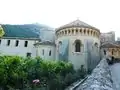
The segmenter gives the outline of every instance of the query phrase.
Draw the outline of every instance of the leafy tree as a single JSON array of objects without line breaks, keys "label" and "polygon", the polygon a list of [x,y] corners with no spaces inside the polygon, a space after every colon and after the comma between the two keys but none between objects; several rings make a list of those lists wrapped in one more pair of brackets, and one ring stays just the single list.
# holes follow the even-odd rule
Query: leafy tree
[{"label": "leafy tree", "polygon": [[5,33],[2,27],[0,25],[0,37],[2,37]]}]

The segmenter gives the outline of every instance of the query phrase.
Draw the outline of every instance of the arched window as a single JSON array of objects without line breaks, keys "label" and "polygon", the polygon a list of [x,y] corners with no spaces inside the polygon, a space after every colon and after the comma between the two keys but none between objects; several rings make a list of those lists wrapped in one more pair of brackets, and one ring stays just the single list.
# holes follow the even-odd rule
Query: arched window
[{"label": "arched window", "polygon": [[80,40],[76,40],[75,43],[75,52],[80,52],[81,50],[81,44]]}]

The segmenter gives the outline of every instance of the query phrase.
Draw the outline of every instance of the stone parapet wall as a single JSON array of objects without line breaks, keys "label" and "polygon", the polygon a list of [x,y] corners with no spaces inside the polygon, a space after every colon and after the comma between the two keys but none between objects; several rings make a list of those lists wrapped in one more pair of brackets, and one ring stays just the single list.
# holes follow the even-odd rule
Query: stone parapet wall
[{"label": "stone parapet wall", "polygon": [[109,67],[105,59],[104,59],[102,60],[101,60],[99,64],[97,66],[93,71],[92,73],[84,83],[79,86],[76,90],[113,90],[113,88],[112,79],[110,78],[112,78],[111,75]]}]

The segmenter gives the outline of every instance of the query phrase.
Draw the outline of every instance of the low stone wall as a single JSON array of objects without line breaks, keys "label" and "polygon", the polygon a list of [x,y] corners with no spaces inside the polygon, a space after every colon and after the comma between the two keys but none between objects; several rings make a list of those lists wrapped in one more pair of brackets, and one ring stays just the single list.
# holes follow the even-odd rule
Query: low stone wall
[{"label": "low stone wall", "polygon": [[92,73],[83,84],[82,84],[75,90],[113,90],[113,86],[111,76],[110,70],[108,65],[105,59],[104,59],[102,60],[101,60],[99,64],[97,66],[93,71]]}]

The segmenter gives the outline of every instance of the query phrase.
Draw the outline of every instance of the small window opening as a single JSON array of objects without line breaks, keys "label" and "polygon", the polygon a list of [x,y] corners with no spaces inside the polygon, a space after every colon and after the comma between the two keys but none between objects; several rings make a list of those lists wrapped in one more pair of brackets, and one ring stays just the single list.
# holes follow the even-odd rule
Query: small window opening
[{"label": "small window opening", "polygon": [[31,57],[31,53],[27,53],[26,55],[27,57]]},{"label": "small window opening", "polygon": [[1,41],[0,39],[0,43],[1,45]]},{"label": "small window opening", "polygon": [[49,52],[49,56],[51,56],[51,49]]},{"label": "small window opening", "polygon": [[80,49],[81,45],[81,44],[79,40],[78,39],[75,43],[75,52],[80,52],[81,51],[81,47]]},{"label": "small window opening", "polygon": [[7,46],[11,45],[10,44],[10,40],[7,41]]},{"label": "small window opening", "polygon": [[25,42],[24,46],[27,47],[28,45],[28,41],[25,41]]},{"label": "small window opening", "polygon": [[17,39],[15,46],[17,47],[19,43],[19,41]]}]

